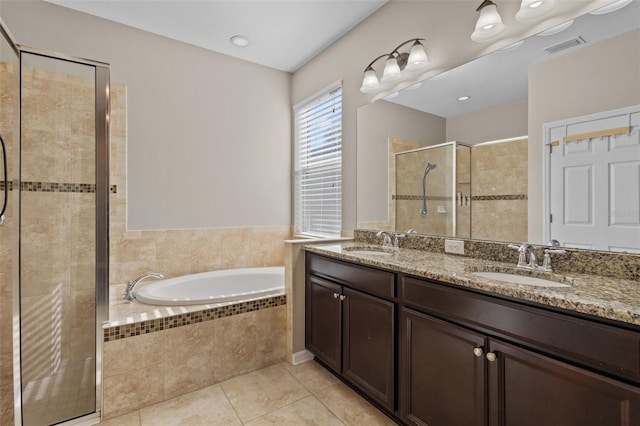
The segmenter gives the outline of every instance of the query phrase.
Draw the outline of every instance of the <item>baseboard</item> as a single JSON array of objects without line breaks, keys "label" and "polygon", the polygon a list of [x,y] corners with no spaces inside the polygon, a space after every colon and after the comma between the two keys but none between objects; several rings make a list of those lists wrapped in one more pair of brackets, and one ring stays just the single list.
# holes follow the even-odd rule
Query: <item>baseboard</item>
[{"label": "baseboard", "polygon": [[314,359],[314,355],[310,352],[306,350],[303,350],[292,354],[292,357],[293,365],[298,365],[308,361],[310,361]]}]

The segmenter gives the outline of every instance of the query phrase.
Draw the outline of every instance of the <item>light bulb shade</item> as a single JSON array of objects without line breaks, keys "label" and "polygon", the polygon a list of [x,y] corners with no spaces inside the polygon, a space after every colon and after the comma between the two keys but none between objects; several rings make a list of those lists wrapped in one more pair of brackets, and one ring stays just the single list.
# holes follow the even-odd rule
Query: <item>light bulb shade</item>
[{"label": "light bulb shade", "polygon": [[401,71],[399,66],[395,57],[389,57],[386,62],[385,66],[381,80],[382,83],[393,82],[397,81],[401,79]]},{"label": "light bulb shade", "polygon": [[632,0],[618,0],[610,4],[590,12],[590,14],[595,15],[600,15],[610,13],[618,10],[626,6],[631,3]]},{"label": "light bulb shade", "polygon": [[406,69],[413,71],[417,71],[425,68],[428,64],[428,58],[426,53],[422,45],[419,41],[416,41],[411,48],[408,60],[407,62]]},{"label": "light bulb shade", "polygon": [[520,22],[525,22],[535,20],[548,14],[551,10],[555,8],[558,2],[557,0],[522,0],[520,10],[515,14],[515,19]]},{"label": "light bulb shade", "polygon": [[490,4],[483,7],[480,11],[480,15],[476,24],[475,30],[471,36],[471,39],[476,42],[482,42],[490,40],[496,37],[504,31],[505,27],[495,4]]},{"label": "light bulb shade", "polygon": [[556,34],[561,32],[568,28],[573,24],[574,20],[570,20],[561,24],[548,29],[537,34],[535,35],[540,36],[548,36]]},{"label": "light bulb shade", "polygon": [[376,71],[371,68],[365,71],[363,81],[360,90],[363,93],[375,93],[380,87],[379,81],[375,72]]}]

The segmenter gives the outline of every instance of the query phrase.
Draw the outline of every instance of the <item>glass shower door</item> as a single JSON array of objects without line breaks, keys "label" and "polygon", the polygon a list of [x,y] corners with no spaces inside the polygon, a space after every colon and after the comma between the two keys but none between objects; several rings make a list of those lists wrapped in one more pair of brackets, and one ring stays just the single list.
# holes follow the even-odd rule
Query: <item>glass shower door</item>
[{"label": "glass shower door", "polygon": [[40,55],[22,52],[21,140],[20,291],[22,417],[24,425],[50,425],[96,412],[96,129],[96,72],[95,67]]}]

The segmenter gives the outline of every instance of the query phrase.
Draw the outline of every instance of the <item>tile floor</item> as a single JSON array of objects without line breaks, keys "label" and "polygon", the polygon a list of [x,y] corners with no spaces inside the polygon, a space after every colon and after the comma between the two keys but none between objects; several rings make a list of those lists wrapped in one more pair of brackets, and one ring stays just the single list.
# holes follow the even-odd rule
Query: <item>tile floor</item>
[{"label": "tile floor", "polygon": [[319,426],[348,425],[360,426],[395,425],[395,423],[316,363],[312,361],[294,367],[285,362],[240,376],[119,417],[102,422],[99,426],[145,426],[240,425],[261,426],[266,425],[291,426],[315,425]]}]

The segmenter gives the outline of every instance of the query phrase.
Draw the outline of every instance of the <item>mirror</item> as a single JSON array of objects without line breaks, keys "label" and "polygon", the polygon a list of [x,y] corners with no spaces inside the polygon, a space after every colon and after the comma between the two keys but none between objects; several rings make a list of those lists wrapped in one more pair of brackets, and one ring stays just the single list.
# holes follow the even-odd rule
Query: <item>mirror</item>
[{"label": "mirror", "polygon": [[[555,34],[531,37],[518,46],[514,45],[468,63],[424,82],[420,89],[402,91],[399,96],[359,107],[357,118],[357,222],[360,229],[386,229],[406,231],[402,226],[396,227],[393,193],[396,173],[390,159],[398,152],[455,140],[471,146],[471,238],[501,241],[525,241],[546,245],[543,200],[543,124],[640,104],[640,82],[637,78],[640,67],[640,2],[636,1],[618,11],[604,15],[585,15],[576,19],[569,27]],[[390,144],[393,139],[403,141],[406,149]],[[438,235],[426,229],[417,229],[421,234]],[[457,101],[463,94],[471,97],[466,101]]]}]

